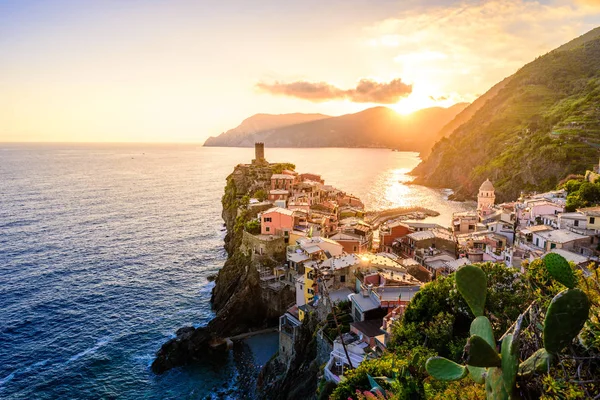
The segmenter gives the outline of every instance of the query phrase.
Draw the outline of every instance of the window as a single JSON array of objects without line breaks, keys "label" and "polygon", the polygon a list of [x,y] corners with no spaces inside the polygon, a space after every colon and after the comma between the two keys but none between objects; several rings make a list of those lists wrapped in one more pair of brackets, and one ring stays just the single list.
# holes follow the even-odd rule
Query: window
[{"label": "window", "polygon": [[579,220],[575,220],[574,222],[574,226],[577,227],[579,226]]},{"label": "window", "polygon": [[595,222],[595,217],[590,217],[589,219],[589,223],[592,224],[596,223]]},{"label": "window", "polygon": [[556,244],[555,243],[551,243],[550,248],[551,249],[552,249],[556,248]]},{"label": "window", "polygon": [[340,282],[344,282],[346,281],[346,277],[345,275],[341,275],[340,278]]},{"label": "window", "polygon": [[268,232],[270,232],[270,227],[266,226],[268,227],[265,227],[265,231]]},{"label": "window", "polygon": [[356,252],[357,250],[357,246],[355,246],[357,245],[353,246],[353,251]]},{"label": "window", "polygon": [[264,222],[272,222],[272,218],[270,217],[264,217]]}]

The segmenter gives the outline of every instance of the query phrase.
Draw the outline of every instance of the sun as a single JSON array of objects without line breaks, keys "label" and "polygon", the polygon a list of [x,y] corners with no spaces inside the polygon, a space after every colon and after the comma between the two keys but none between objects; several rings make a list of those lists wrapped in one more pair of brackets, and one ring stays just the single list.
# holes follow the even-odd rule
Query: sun
[{"label": "sun", "polygon": [[400,114],[407,115],[421,109],[430,107],[435,106],[435,102],[430,97],[426,96],[420,96],[413,93],[407,97],[401,100],[395,104],[390,107]]}]

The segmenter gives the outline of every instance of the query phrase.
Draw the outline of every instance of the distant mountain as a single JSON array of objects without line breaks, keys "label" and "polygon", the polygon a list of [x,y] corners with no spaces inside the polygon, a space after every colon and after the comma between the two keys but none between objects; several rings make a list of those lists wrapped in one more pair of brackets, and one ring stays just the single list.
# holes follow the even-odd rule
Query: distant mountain
[{"label": "distant mountain", "polygon": [[387,107],[375,107],[353,114],[349,114],[336,117],[325,117],[306,122],[302,122],[278,127],[272,127],[241,135],[235,132],[244,124],[215,138],[210,138],[204,146],[251,146],[255,142],[264,142],[267,147],[375,147],[394,148],[413,151],[422,151],[433,145],[437,132],[457,114],[466,107],[466,102],[447,108],[436,107],[420,110],[408,115],[401,115]]},{"label": "distant mountain", "polygon": [[227,131],[216,137],[209,137],[204,144],[204,146],[222,146],[226,147],[231,146],[253,146],[254,142],[251,136],[259,132],[267,131],[283,127],[322,119],[331,117],[323,114],[311,114],[293,113],[291,114],[256,114],[244,120],[240,125],[233,129]]},{"label": "distant mountain", "polygon": [[474,196],[480,184],[487,178],[493,181],[498,199],[505,200],[517,198],[521,190],[546,190],[554,188],[561,179],[572,173],[583,173],[597,163],[600,145],[600,28],[597,28],[524,66],[516,73],[495,86],[478,100],[456,117],[454,123],[441,132],[443,137],[453,128],[450,135],[436,143],[429,157],[414,170],[415,182],[435,187],[453,188],[457,194],[467,197]]}]

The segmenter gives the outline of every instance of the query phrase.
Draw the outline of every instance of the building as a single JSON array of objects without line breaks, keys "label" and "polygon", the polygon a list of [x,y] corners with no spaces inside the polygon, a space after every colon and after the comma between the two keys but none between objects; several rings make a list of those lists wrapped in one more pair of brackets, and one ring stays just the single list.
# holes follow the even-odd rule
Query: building
[{"label": "building", "polygon": [[560,230],[547,230],[533,233],[533,245],[546,251],[550,251],[554,249],[559,249],[572,250],[576,247],[585,247],[592,243],[592,237],[583,235],[567,230],[562,229]]},{"label": "building", "polygon": [[466,212],[461,212],[453,213],[452,230],[455,235],[461,234],[472,233],[477,230],[477,225],[479,221],[479,217],[477,212],[472,212],[468,211]]},{"label": "building", "polygon": [[395,240],[399,239],[407,235],[413,231],[404,223],[400,221],[383,224],[379,229],[380,243],[380,249],[384,251],[392,251],[392,246]]},{"label": "building", "polygon": [[255,143],[255,159],[252,160],[252,164],[254,165],[267,164],[267,162],[264,155],[264,143],[260,142],[256,142],[258,143]]},{"label": "building", "polygon": [[296,177],[289,174],[281,174],[273,174],[271,177],[271,190],[279,189],[282,190],[291,191]]},{"label": "building", "polygon": [[[348,369],[356,368],[365,360],[370,358],[367,353],[369,345],[360,339],[358,335],[351,333],[346,333],[334,340],[333,350],[330,354],[330,359],[326,364],[324,370],[324,375],[326,380],[336,383],[340,383],[341,378]],[[344,344],[348,353],[348,358],[346,355],[346,351],[344,351]]]},{"label": "building", "polygon": [[446,252],[452,255],[456,258],[457,254],[457,242],[453,235],[447,231],[438,229],[416,232],[410,234],[401,239],[401,250],[405,256],[414,258],[420,262],[420,260],[414,257],[417,254],[418,250],[433,250],[435,249]]},{"label": "building", "polygon": [[597,233],[600,233],[600,207],[590,207],[586,208],[583,208],[576,211],[583,213],[587,219],[586,224],[587,229],[593,230]]},{"label": "building", "polygon": [[301,323],[299,316],[298,306],[295,305],[287,310],[286,313],[279,318],[279,357],[282,362],[287,365],[291,360],[293,358],[295,341],[298,336]]},{"label": "building", "polygon": [[486,218],[485,217],[493,212],[495,201],[495,189],[492,183],[488,178],[482,184],[479,189],[478,196],[478,200],[477,211],[482,220]]},{"label": "building", "polygon": [[328,238],[334,240],[342,245],[345,252],[350,253],[362,253],[370,250],[370,244],[368,240],[368,237],[351,232],[338,232]]},{"label": "building", "polygon": [[579,230],[583,230],[587,229],[588,217],[584,213],[580,212],[571,212],[569,213],[564,213],[558,214],[557,218],[558,222],[557,224],[559,229]]},{"label": "building", "polygon": [[299,211],[295,211],[279,207],[273,207],[260,214],[261,232],[262,235],[273,235],[282,236],[286,238],[289,237],[291,231],[292,231],[297,227],[306,226],[307,224],[306,213]]}]

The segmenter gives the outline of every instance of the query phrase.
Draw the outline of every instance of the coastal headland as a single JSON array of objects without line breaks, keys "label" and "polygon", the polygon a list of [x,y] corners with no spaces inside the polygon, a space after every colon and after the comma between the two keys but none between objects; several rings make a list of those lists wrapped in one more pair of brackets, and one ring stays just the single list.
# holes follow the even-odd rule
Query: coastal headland
[{"label": "coastal headland", "polygon": [[[420,207],[402,207],[384,210],[365,211],[362,200],[324,183],[320,175],[312,173],[297,173],[292,163],[268,163],[264,157],[264,147],[257,146],[255,158],[250,164],[238,164],[227,178],[222,199],[222,216],[226,230],[224,244],[228,258],[216,277],[211,302],[217,316],[205,326],[196,328],[191,326],[178,329],[175,337],[166,342],[157,353],[151,369],[156,373],[162,373],[174,367],[184,365],[227,350],[232,346],[229,338],[277,326],[279,317],[296,303],[295,272],[272,280],[274,268],[278,268],[282,271],[286,264],[286,246],[295,244],[297,238],[336,236],[348,252],[371,249],[373,244],[373,234],[384,222],[392,220],[421,219],[439,213]],[[288,226],[276,226],[276,232],[261,232],[259,219],[262,214],[276,208],[287,210],[289,214],[295,214]],[[346,239],[339,239],[341,234]]]}]

